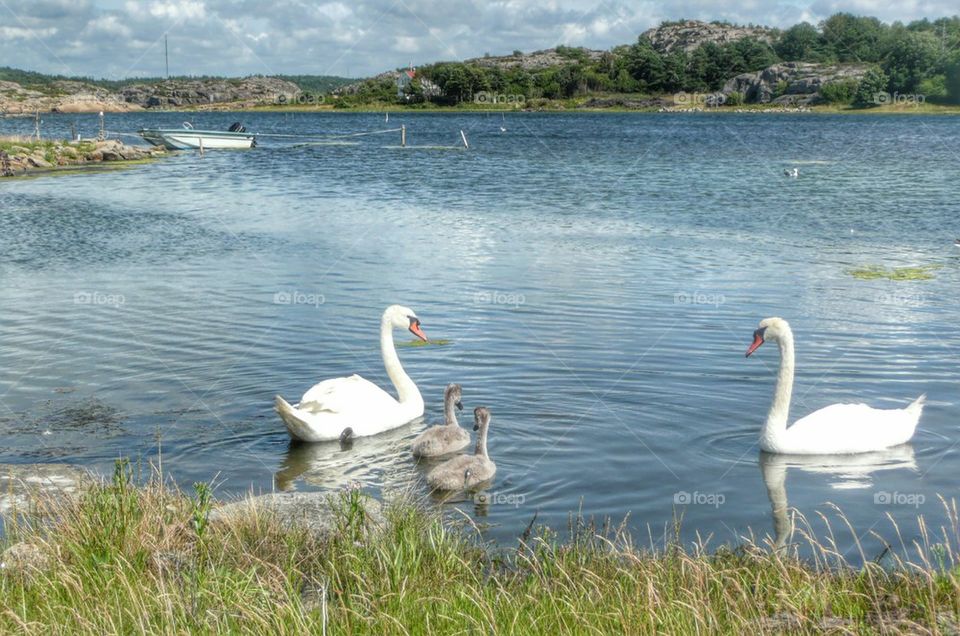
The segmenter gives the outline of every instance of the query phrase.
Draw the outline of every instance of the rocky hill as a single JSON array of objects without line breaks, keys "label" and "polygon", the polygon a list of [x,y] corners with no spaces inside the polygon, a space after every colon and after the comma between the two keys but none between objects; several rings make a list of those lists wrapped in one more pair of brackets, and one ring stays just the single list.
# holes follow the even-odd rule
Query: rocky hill
[{"label": "rocky hill", "polygon": [[19,83],[0,80],[0,114],[13,115],[41,112],[123,112],[154,108],[176,109],[181,108],[242,108],[280,103],[282,97],[288,100],[300,92],[299,86],[293,82],[271,77],[254,76],[240,79],[177,79],[155,82],[144,82],[132,84],[113,90],[82,81],[66,80],[54,80],[40,86],[25,87]]},{"label": "rocky hill", "polygon": [[516,52],[510,55],[502,56],[487,56],[465,60],[465,63],[490,68],[500,68],[504,70],[519,68],[530,71],[540,70],[551,67],[562,65],[578,59],[594,62],[600,59],[604,51],[582,48],[564,48],[549,49],[527,53]]},{"label": "rocky hill", "polygon": [[713,22],[709,23],[694,20],[671,23],[665,23],[658,27],[647,30],[642,36],[650,41],[654,48],[661,53],[668,53],[678,50],[690,52],[709,42],[724,44],[748,37],[771,43],[776,39],[777,33],[773,28],[755,26],[742,26]]},{"label": "rocky hill", "polygon": [[288,100],[301,91],[295,83],[275,78],[254,76],[240,79],[170,80],[155,84],[134,84],[120,89],[119,96],[125,103],[137,105],[144,108],[176,108],[204,106],[226,103],[238,106],[279,103],[280,99]]}]

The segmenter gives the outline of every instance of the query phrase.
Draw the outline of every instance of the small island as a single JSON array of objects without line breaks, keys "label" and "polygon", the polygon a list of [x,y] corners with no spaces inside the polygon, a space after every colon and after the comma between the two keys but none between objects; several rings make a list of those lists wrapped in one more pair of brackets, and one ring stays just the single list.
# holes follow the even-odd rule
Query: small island
[{"label": "small island", "polygon": [[118,140],[78,140],[74,141],[58,140],[40,140],[18,136],[0,136],[0,177],[15,177],[31,172],[49,171],[68,168],[91,167],[92,165],[109,163],[113,166],[117,166],[146,161],[167,154],[162,148],[126,145]]}]

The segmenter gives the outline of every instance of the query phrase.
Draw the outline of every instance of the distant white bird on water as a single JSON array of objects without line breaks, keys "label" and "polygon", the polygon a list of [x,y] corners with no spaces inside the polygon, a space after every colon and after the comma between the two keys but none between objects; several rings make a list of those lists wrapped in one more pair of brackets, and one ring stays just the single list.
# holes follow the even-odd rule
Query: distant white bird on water
[{"label": "distant white bird on water", "polygon": [[784,171],[784,175],[788,177],[797,178],[799,175],[799,169],[795,167],[796,168],[789,169],[785,169]]},{"label": "distant white bird on water", "polygon": [[960,239],[956,239],[954,245],[959,248],[960,248]]}]

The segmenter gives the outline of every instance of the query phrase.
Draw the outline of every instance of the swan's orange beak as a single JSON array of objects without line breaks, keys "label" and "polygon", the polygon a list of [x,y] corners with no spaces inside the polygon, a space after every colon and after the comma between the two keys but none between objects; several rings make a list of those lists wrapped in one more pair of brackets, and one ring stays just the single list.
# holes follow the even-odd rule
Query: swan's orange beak
[{"label": "swan's orange beak", "polygon": [[764,343],[763,332],[759,329],[754,332],[754,338],[753,342],[750,346],[746,352],[745,357],[749,357],[753,353]]},{"label": "swan's orange beak", "polygon": [[423,341],[428,343],[428,339],[421,329],[419,320],[415,320],[411,322],[409,329],[411,333],[412,333]]}]

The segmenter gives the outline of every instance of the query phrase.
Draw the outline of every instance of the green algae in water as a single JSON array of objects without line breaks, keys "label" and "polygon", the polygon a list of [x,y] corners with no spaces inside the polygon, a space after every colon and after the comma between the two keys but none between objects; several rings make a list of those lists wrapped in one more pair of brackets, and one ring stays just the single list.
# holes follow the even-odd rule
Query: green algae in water
[{"label": "green algae in water", "polygon": [[849,274],[858,279],[865,280],[870,280],[885,279],[893,281],[904,281],[931,280],[935,278],[933,272],[941,268],[941,265],[932,265],[913,267],[904,267],[888,269],[882,266],[876,265],[870,265],[855,269],[847,270]]},{"label": "green algae in water", "polygon": [[437,346],[445,346],[453,344],[452,340],[444,339],[432,339],[426,342],[419,340],[414,340],[407,342],[401,342],[397,343],[397,347],[414,347]]}]

